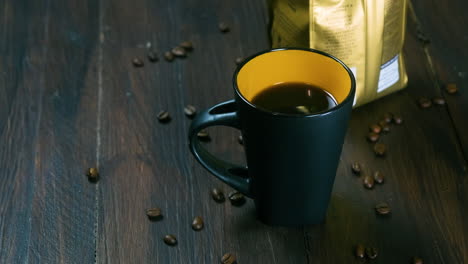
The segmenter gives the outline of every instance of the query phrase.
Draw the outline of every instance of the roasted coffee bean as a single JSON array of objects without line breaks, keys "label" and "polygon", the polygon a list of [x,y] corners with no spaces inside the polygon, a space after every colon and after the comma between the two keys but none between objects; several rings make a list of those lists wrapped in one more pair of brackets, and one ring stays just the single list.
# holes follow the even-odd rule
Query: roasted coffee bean
[{"label": "roasted coffee bean", "polygon": [[379,171],[375,171],[373,175],[375,182],[379,183],[377,184],[382,184],[384,182],[384,178],[383,174]]},{"label": "roasted coffee bean", "polygon": [[192,229],[196,231],[198,231],[202,230],[204,226],[204,222],[202,218],[198,216],[194,218],[192,224]]},{"label": "roasted coffee bean", "polygon": [[163,110],[161,111],[157,114],[157,118],[160,122],[164,123],[169,122],[171,118],[168,112]]},{"label": "roasted coffee bean", "polygon": [[363,258],[365,257],[365,248],[362,244],[358,244],[355,248],[355,256],[362,259]]},{"label": "roasted coffee bean", "polygon": [[393,114],[391,113],[388,113],[384,114],[383,120],[388,123],[391,123],[393,118]]},{"label": "roasted coffee bean", "polygon": [[177,240],[175,236],[170,234],[169,235],[165,235],[163,239],[164,243],[170,246],[175,246],[177,244]]},{"label": "roasted coffee bean", "polygon": [[366,256],[370,259],[374,259],[378,256],[378,252],[376,248],[371,247],[367,247],[365,250],[365,252]]},{"label": "roasted coffee bean", "polygon": [[380,136],[379,135],[379,134],[372,132],[370,132],[367,136],[368,141],[373,142],[379,141],[378,140]]},{"label": "roasted coffee bean", "polygon": [[387,203],[383,202],[384,203],[380,203],[375,206],[375,210],[377,214],[382,215],[387,215],[391,213],[391,209]]},{"label": "roasted coffee bean", "polygon": [[152,51],[150,51],[147,53],[147,57],[150,62],[156,62],[160,59],[159,58],[156,52]]},{"label": "roasted coffee bean", "polygon": [[239,57],[235,59],[235,63],[238,65],[242,63],[244,60],[244,58],[243,57]]},{"label": "roasted coffee bean", "polygon": [[228,25],[226,23],[222,22],[220,23],[219,23],[218,27],[221,32],[225,33],[230,31],[230,29]]},{"label": "roasted coffee bean", "polygon": [[445,105],[445,99],[442,97],[434,97],[432,100],[432,101],[435,105],[439,105],[440,106]]},{"label": "roasted coffee bean", "polygon": [[151,208],[146,210],[146,215],[147,215],[149,219],[153,221],[162,219],[163,217],[162,213],[160,208]]},{"label": "roasted coffee bean", "polygon": [[184,48],[180,47],[174,47],[171,51],[172,54],[178,57],[184,57],[186,56],[186,52]]},{"label": "roasted coffee bean", "polygon": [[423,262],[422,258],[418,257],[413,257],[412,260],[412,264],[423,264]]},{"label": "roasted coffee bean", "polygon": [[192,105],[187,105],[186,107],[185,105],[184,111],[185,115],[190,118],[192,118],[196,115],[196,111],[197,111],[195,107]]},{"label": "roasted coffee bean", "polygon": [[236,258],[234,254],[230,253],[227,253],[223,255],[221,259],[221,263],[224,264],[233,264],[237,263],[236,260]]},{"label": "roasted coffee bean", "polygon": [[393,118],[393,122],[398,125],[402,124],[403,120],[401,116],[397,115],[394,115]]},{"label": "roasted coffee bean", "polygon": [[198,136],[199,140],[207,142],[211,140],[211,138],[207,131],[206,130],[202,130],[197,133],[197,138]]},{"label": "roasted coffee bean", "polygon": [[220,190],[216,188],[214,188],[213,190],[212,188],[211,195],[212,197],[216,202],[221,203],[225,201],[225,197],[223,192]]},{"label": "roasted coffee bean", "polygon": [[179,44],[181,45],[178,45],[188,51],[194,50],[193,49],[193,43],[190,41],[185,41]]},{"label": "roasted coffee bean", "polygon": [[386,153],[386,145],[382,143],[376,143],[374,146],[374,151],[375,155],[380,156],[384,156]]},{"label": "roasted coffee bean", "polygon": [[418,99],[419,106],[422,108],[427,108],[431,107],[432,103],[429,99],[425,97],[422,97]]},{"label": "roasted coffee bean", "polygon": [[382,128],[381,127],[381,126],[376,124],[372,124],[371,126],[370,124],[369,130],[374,133],[378,134],[380,133]]},{"label": "roasted coffee bean", "polygon": [[89,181],[94,182],[96,182],[99,178],[99,174],[98,169],[93,167],[94,168],[89,168],[86,173],[87,176]]},{"label": "roasted coffee bean", "polygon": [[243,145],[244,141],[243,140],[243,136],[241,135],[239,135],[238,140],[239,144]]},{"label": "roasted coffee bean", "polygon": [[450,83],[446,85],[446,90],[449,94],[453,94],[457,93],[458,89],[456,84],[454,83]]},{"label": "roasted coffee bean", "polygon": [[351,169],[354,174],[359,175],[361,172],[361,167],[360,163],[356,162],[355,162],[351,165]]},{"label": "roasted coffee bean", "polygon": [[171,62],[174,60],[174,56],[172,52],[168,51],[167,50],[164,54],[164,57],[166,61]]},{"label": "roasted coffee bean", "polygon": [[135,58],[132,60],[132,64],[136,67],[143,67],[144,65],[144,64],[142,60],[138,58]]},{"label": "roasted coffee bean", "polygon": [[387,124],[386,124],[382,126],[382,131],[386,133],[388,133],[390,130],[390,126]]},{"label": "roasted coffee bean", "polygon": [[243,194],[237,191],[232,191],[234,192],[229,193],[228,197],[232,205],[237,206],[243,206],[241,205],[245,204],[246,200]]},{"label": "roasted coffee bean", "polygon": [[372,176],[368,175],[366,175],[363,179],[363,183],[364,187],[368,189],[372,189],[374,186],[374,178]]}]

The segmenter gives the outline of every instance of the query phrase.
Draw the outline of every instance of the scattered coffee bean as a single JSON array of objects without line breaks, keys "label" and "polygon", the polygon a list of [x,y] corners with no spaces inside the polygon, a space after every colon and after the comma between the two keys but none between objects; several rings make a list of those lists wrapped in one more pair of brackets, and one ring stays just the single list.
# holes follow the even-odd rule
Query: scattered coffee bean
[{"label": "scattered coffee bean", "polygon": [[370,132],[367,136],[368,141],[373,142],[379,141],[378,140],[380,136],[379,135],[379,134],[372,132]]},{"label": "scattered coffee bean", "polygon": [[172,54],[178,57],[184,57],[186,56],[186,52],[184,48],[177,46],[179,47],[174,47],[171,51]]},{"label": "scattered coffee bean", "polygon": [[239,135],[238,140],[239,144],[243,145],[244,141],[243,143],[243,136],[241,135]]},{"label": "scattered coffee bean", "polygon": [[212,188],[211,195],[212,197],[216,202],[221,203],[225,201],[225,197],[223,192],[220,190],[216,188],[214,188],[213,190]]},{"label": "scattered coffee bean", "polygon": [[418,99],[419,106],[422,108],[427,108],[431,107],[432,103],[429,99],[425,97],[422,97]]},{"label": "scattered coffee bean", "polygon": [[242,63],[244,60],[244,58],[243,57],[239,57],[235,59],[235,63],[238,65]]},{"label": "scattered coffee bean", "polygon": [[384,124],[386,125],[382,126],[382,131],[386,133],[388,133],[390,130],[390,126],[388,124]]},{"label": "scattered coffee bean", "polygon": [[358,244],[355,248],[355,256],[362,259],[363,258],[365,257],[365,248],[362,244]]},{"label": "scattered coffee bean", "polygon": [[168,112],[163,110],[161,111],[157,114],[157,118],[160,122],[164,123],[169,122],[171,118]]},{"label": "scattered coffee bean", "polygon": [[439,105],[440,106],[445,105],[445,99],[442,97],[434,97],[432,100],[432,101],[435,105]]},{"label": "scattered coffee bean", "polygon": [[372,124],[371,126],[370,124],[369,130],[374,133],[379,134],[381,131],[381,126],[376,124]]},{"label": "scattered coffee bean", "polygon": [[222,22],[220,23],[219,23],[218,27],[221,32],[225,33],[230,31],[230,29],[228,25],[226,23]]},{"label": "scattered coffee bean", "polygon": [[152,51],[150,51],[147,53],[147,57],[150,62],[156,62],[160,59],[159,58],[156,52]]},{"label": "scattered coffee bean", "polygon": [[192,229],[196,231],[199,231],[203,229],[204,225],[203,219],[200,217],[198,216],[194,218],[192,224]]},{"label": "scattered coffee bean", "polygon": [[377,184],[382,184],[384,182],[384,178],[383,174],[379,171],[375,171],[373,175],[375,182],[379,183]]},{"label": "scattered coffee bean", "polygon": [[132,64],[136,67],[143,67],[144,65],[144,64],[142,60],[138,58],[135,58],[132,60]]},{"label": "scattered coffee bean", "polygon": [[423,262],[422,258],[418,257],[413,257],[412,262],[412,264],[423,264]]},{"label": "scattered coffee bean", "polygon": [[150,220],[154,221],[157,220],[161,220],[163,217],[162,213],[160,208],[151,208],[146,210],[146,214]]},{"label": "scattered coffee bean", "polygon": [[356,162],[354,162],[351,166],[352,172],[357,175],[359,175],[361,172],[361,167],[360,163]]},{"label": "scattered coffee bean", "polygon": [[368,189],[372,189],[374,186],[374,178],[372,176],[368,175],[366,175],[363,179],[363,183],[364,187]]},{"label": "scattered coffee bean", "polygon": [[190,41],[185,41],[179,44],[181,45],[178,45],[188,51],[194,50],[193,49],[193,43]]},{"label": "scattered coffee bean", "polygon": [[380,156],[384,156],[386,153],[386,145],[382,143],[376,143],[374,146],[374,151],[375,155]]},{"label": "scattered coffee bean", "polygon": [[229,193],[228,197],[232,205],[237,206],[243,206],[241,205],[245,204],[246,200],[243,194],[237,191],[232,191],[234,192]]},{"label": "scattered coffee bean", "polygon": [[197,133],[197,138],[198,136],[199,140],[207,142],[211,140],[211,138],[207,131],[206,130],[202,130]]},{"label": "scattered coffee bean", "polygon": [[174,56],[172,52],[168,51],[167,50],[164,54],[164,57],[166,61],[171,62],[174,60]]},{"label": "scattered coffee bean", "polygon": [[375,210],[377,214],[382,215],[386,215],[390,214],[391,210],[391,209],[387,203],[383,202],[384,203],[380,203],[375,206]]},{"label": "scattered coffee bean", "polygon": [[170,234],[169,235],[165,235],[163,239],[164,243],[170,246],[175,246],[177,244],[177,240],[175,236]]},{"label": "scattered coffee bean", "polygon": [[223,255],[221,259],[221,263],[224,264],[233,264],[237,263],[236,260],[236,256],[231,253],[227,253]]},{"label": "scattered coffee bean", "polygon": [[371,247],[367,247],[365,250],[365,252],[366,256],[370,259],[374,259],[378,256],[378,252],[376,248]]},{"label": "scattered coffee bean", "polygon": [[196,108],[192,105],[187,105],[186,107],[185,105],[184,111],[185,115],[190,118],[193,118],[196,114]]},{"label": "scattered coffee bean", "polygon": [[388,123],[391,123],[393,118],[393,114],[391,113],[386,113],[385,115],[384,113],[384,117],[383,120]]},{"label": "scattered coffee bean", "polygon": [[98,169],[93,167],[94,168],[89,168],[86,173],[87,176],[89,181],[94,182],[96,182],[99,178],[99,174]]},{"label": "scattered coffee bean", "polygon": [[394,115],[393,118],[393,122],[398,125],[402,124],[403,120],[401,116],[397,115]]},{"label": "scattered coffee bean", "polygon": [[446,90],[449,94],[453,94],[457,93],[458,89],[456,84],[454,83],[450,83],[446,85]]}]

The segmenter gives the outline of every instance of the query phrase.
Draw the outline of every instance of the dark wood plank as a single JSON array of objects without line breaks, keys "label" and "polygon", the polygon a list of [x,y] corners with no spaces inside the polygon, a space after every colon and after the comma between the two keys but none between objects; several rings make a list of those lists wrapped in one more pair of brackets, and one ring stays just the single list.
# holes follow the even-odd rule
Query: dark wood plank
[{"label": "dark wood plank", "polygon": [[[138,0],[133,2],[121,1],[104,1],[104,25],[107,29],[104,33],[104,71],[102,113],[102,152],[100,162],[103,177],[100,186],[100,208],[98,262],[103,263],[217,263],[224,253],[231,252],[238,256],[239,263],[304,263],[306,255],[302,230],[293,230],[266,227],[254,220],[252,201],[241,208],[232,207],[229,203],[217,204],[209,197],[210,188],[221,186],[227,193],[229,189],[213,177],[196,162],[188,151],[187,132],[190,121],[184,116],[183,108],[187,103],[203,108],[233,97],[231,82],[236,57],[250,54],[268,47],[268,32],[266,26],[266,9],[262,1],[150,1]],[[163,60],[153,65],[146,60],[143,68],[132,68],[131,59],[135,56],[145,58],[145,48],[138,48],[148,42],[161,53],[185,40],[191,40],[194,44],[194,51],[185,59],[178,59],[169,64]],[[227,158],[241,161],[241,147],[237,144],[236,132],[225,129],[212,129],[212,146],[214,151]],[[164,219],[159,222],[150,222],[145,215],[145,209],[153,206],[162,208]],[[204,231],[194,232],[191,228],[192,218],[198,215],[204,217],[206,225]],[[163,108],[172,114],[172,121],[168,124],[160,124],[155,116]],[[173,248],[163,244],[162,237],[170,232],[178,237],[179,244]],[[223,20],[231,26],[231,32],[226,34],[219,33],[217,24]]]},{"label": "dark wood plank", "polygon": [[[467,115],[468,111],[468,70],[466,60],[468,53],[466,47],[468,43],[468,32],[466,28],[468,21],[466,14],[466,10],[468,10],[468,2],[460,0],[450,0],[441,2],[433,1],[412,0],[410,12],[417,20],[420,31],[426,35],[431,41],[425,48],[427,59],[432,62],[431,69],[431,74],[435,81],[434,83],[438,89],[440,89],[447,102],[447,109],[450,114],[457,132],[457,136],[463,147],[464,156],[466,161],[468,161],[468,119]],[[457,94],[451,95],[445,92],[445,85],[448,83],[456,83],[460,91]]]},{"label": "dark wood plank", "polygon": [[47,7],[44,17],[44,40],[36,45],[44,48],[44,56],[40,61],[41,76],[38,83],[43,91],[40,122],[36,150],[34,154],[34,188],[29,195],[32,195],[30,223],[31,233],[27,260],[31,263],[94,263],[95,255],[96,186],[88,181],[85,175],[85,168],[96,166],[96,157],[97,85],[96,66],[98,62],[98,30],[99,10],[97,1],[47,1],[43,4]]},{"label": "dark wood plank", "polygon": [[[353,256],[353,247],[358,243],[379,248],[379,257],[372,263],[410,263],[411,256],[421,256],[425,263],[468,263],[468,231],[466,207],[468,186],[465,160],[450,118],[445,107],[435,107],[425,110],[420,109],[415,102],[422,95],[440,96],[441,92],[433,84],[430,67],[427,62],[423,47],[415,38],[415,22],[409,19],[407,37],[404,51],[409,77],[409,86],[405,90],[354,110],[346,139],[329,209],[326,224],[306,230],[310,255],[308,263],[362,263]],[[392,126],[390,133],[381,139],[388,147],[388,154],[384,159],[375,157],[372,151],[372,146],[365,138],[369,125],[380,120],[387,111],[402,114],[405,123],[400,126]],[[376,170],[383,171],[387,181],[370,191],[363,188],[362,179],[352,174],[350,167],[355,160],[364,165],[364,173],[369,174]],[[378,202],[387,202],[394,210],[389,217],[377,217],[373,208]]]}]

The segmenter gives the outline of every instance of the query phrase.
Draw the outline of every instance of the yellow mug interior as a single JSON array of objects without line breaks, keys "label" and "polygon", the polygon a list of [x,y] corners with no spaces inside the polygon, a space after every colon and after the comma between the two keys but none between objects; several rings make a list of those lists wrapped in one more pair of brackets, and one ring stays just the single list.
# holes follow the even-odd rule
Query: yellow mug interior
[{"label": "yellow mug interior", "polygon": [[350,93],[352,88],[352,74],[342,63],[330,56],[313,50],[287,49],[280,49],[267,52],[254,57],[245,63],[238,72],[236,79],[238,92],[250,103],[255,96],[267,88],[273,85],[286,82],[301,82],[311,84],[319,87],[325,90],[333,96],[338,104],[342,103]]}]

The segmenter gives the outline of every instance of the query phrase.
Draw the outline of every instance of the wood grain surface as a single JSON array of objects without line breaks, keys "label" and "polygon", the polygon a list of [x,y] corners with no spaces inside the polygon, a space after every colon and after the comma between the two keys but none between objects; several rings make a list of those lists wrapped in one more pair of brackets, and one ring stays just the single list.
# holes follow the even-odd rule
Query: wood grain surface
[{"label": "wood grain surface", "polygon": [[[300,228],[267,227],[256,219],[252,200],[240,207],[213,202],[209,191],[216,186],[228,194],[232,189],[218,181],[198,164],[188,150],[187,134],[190,121],[182,112],[185,105],[192,104],[200,110],[233,97],[231,78],[238,58],[269,48],[268,11],[265,1],[224,1],[206,0],[62,1],[0,0],[0,263],[220,263],[221,256],[228,252],[235,254],[239,263],[364,263],[353,256],[353,248],[358,243],[378,248],[379,256],[371,263],[410,263],[413,256],[421,256],[425,263],[468,263],[468,200],[467,159],[468,148],[466,58],[466,3],[460,0],[440,2],[416,0],[410,2],[404,52],[409,78],[407,89],[354,110],[345,142],[326,221],[323,225]],[[213,140],[205,145],[219,157],[239,163],[245,162],[242,147],[237,141],[238,131],[221,126],[208,130]],[[389,148],[385,158],[377,158],[365,138],[369,125],[378,122],[386,112],[401,114],[404,120],[401,126],[394,125],[381,140]],[[385,175],[385,183],[367,191],[362,185],[362,178],[351,173],[350,164],[355,161],[361,162],[366,175],[378,170]],[[186,39],[193,42],[194,50],[185,58],[166,63],[162,54]],[[443,96],[448,104],[424,109],[418,107],[417,98]],[[373,208],[378,202],[387,202],[392,208],[391,216],[377,217]],[[92,183],[87,180],[84,170],[95,165],[100,171],[100,182]],[[161,221],[150,221],[145,214],[145,209],[160,207],[164,216]],[[191,224],[195,216],[202,216],[206,224],[202,231],[192,231]],[[156,117],[160,110],[168,110],[172,119],[168,124],[159,123]],[[165,245],[162,237],[167,234],[175,234],[179,243],[173,247]],[[459,91],[456,95],[448,95],[443,88],[449,82],[457,83]],[[155,64],[146,59],[148,50],[156,51],[161,57]],[[218,29],[219,22],[226,22],[232,30],[223,34]],[[137,69],[131,63],[133,58],[143,59],[145,66]],[[421,31],[432,40],[426,44],[417,39]]]}]

